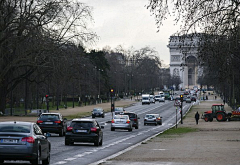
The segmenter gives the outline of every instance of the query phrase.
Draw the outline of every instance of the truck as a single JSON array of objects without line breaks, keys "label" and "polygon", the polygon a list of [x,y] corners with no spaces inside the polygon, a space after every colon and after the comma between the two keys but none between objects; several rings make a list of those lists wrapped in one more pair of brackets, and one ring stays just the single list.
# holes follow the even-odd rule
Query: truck
[{"label": "truck", "polygon": [[143,94],[142,97],[142,105],[145,104],[150,104],[150,95],[148,94]]},{"label": "truck", "polygon": [[216,119],[216,120],[220,122],[223,121],[239,121],[240,119],[240,112],[238,111],[232,111],[231,113],[227,113],[224,108],[224,105],[222,104],[213,104],[210,111],[205,111],[203,115],[202,116],[202,117],[205,121],[206,122],[210,121],[211,123],[215,117]]}]

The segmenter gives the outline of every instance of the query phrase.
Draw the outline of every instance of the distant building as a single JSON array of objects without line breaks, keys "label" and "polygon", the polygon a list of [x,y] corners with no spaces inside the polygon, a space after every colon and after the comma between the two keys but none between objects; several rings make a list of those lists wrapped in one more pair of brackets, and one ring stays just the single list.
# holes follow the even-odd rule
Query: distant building
[{"label": "distant building", "polygon": [[188,34],[190,35],[176,36],[170,36],[170,40],[168,46],[170,53],[170,74],[173,76],[179,76],[182,82],[182,84],[180,84],[180,89],[189,88],[193,88],[194,86],[198,86],[199,88],[199,84],[197,82],[199,76],[202,76],[203,70],[203,68],[199,65],[198,54],[198,49],[200,41],[201,34]]}]

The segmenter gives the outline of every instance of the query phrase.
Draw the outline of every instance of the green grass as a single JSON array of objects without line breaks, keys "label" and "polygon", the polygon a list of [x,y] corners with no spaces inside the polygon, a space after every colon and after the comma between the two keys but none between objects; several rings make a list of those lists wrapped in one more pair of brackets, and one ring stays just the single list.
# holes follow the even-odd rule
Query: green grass
[{"label": "green grass", "polygon": [[195,132],[199,130],[196,128],[184,127],[174,128],[176,127],[169,129],[163,133],[158,135],[158,137],[168,138],[171,137],[179,136],[183,134],[185,134],[191,132]]}]

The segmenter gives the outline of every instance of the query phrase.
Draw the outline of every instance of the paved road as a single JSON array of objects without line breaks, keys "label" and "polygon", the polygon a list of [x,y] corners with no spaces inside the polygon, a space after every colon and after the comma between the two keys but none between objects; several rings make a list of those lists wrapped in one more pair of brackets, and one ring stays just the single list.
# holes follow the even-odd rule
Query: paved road
[{"label": "paved road", "polygon": [[[134,112],[138,114],[140,118],[140,124],[139,129],[134,129],[130,132],[123,130],[110,131],[110,125],[109,121],[111,120],[111,113],[107,113],[105,118],[96,118],[101,125],[104,125],[104,131],[103,144],[101,147],[97,147],[92,144],[75,143],[74,145],[68,146],[64,146],[64,137],[58,137],[58,135],[53,134],[49,139],[52,145],[51,158],[51,165],[63,164],[74,165],[81,163],[81,165],[94,164],[102,163],[105,159],[117,154],[120,154],[124,150],[129,150],[132,146],[137,145],[142,142],[142,141],[155,135],[175,125],[176,121],[176,108],[172,105],[175,103],[171,101],[167,101],[164,103],[159,103],[148,105],[141,105],[141,103],[137,103],[133,106],[126,108],[126,111]],[[149,125],[145,126],[143,124],[143,120],[146,113],[160,113],[163,120],[163,124],[158,126],[153,126]],[[184,104],[183,113],[187,112],[191,104]],[[178,115],[178,122],[180,119],[180,110],[177,111]],[[21,164],[26,164],[26,162],[22,162]]]}]

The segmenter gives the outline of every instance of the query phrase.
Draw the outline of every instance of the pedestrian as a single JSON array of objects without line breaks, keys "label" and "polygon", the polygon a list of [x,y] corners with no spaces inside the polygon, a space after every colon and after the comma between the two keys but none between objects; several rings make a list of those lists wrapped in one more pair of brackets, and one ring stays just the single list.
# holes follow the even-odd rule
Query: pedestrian
[{"label": "pedestrian", "polygon": [[223,102],[225,106],[225,98],[223,101]]},{"label": "pedestrian", "polygon": [[199,115],[198,110],[195,115],[196,124],[198,125]]}]

